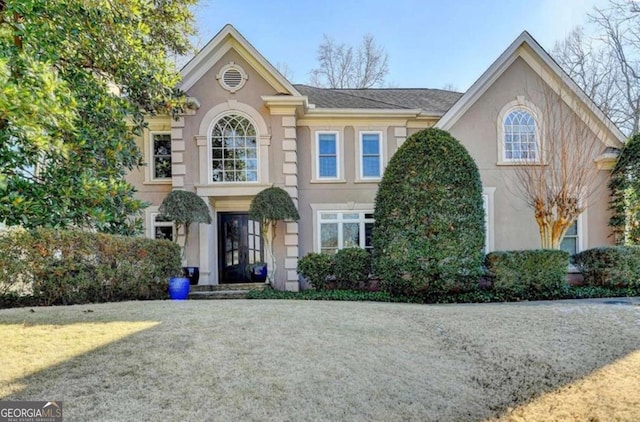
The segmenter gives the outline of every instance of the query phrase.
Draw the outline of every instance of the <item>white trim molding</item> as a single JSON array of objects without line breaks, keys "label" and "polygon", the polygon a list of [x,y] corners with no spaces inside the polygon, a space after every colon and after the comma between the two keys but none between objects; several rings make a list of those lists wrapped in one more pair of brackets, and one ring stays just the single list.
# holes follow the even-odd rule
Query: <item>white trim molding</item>
[{"label": "white trim molding", "polygon": [[599,133],[598,125],[606,128],[609,136],[604,137],[603,142],[608,146],[619,147],[624,144],[626,137],[613,123],[560,67],[530,34],[524,31],[491,65],[464,94],[442,117],[437,123],[436,127],[449,131],[455,124],[514,62],[517,58],[521,58],[553,89],[560,94],[564,91],[563,87],[567,87],[573,98],[568,98],[566,94],[562,97],[566,104],[580,116],[586,115],[576,108],[585,106],[591,114],[588,118],[583,119],[595,133]]},{"label": "white trim molding", "polygon": [[495,212],[494,205],[495,187],[483,187],[482,195],[483,197],[483,207],[485,211],[485,254],[495,250]]},{"label": "white trim molding", "polygon": [[180,87],[183,91],[187,91],[228,52],[232,49],[251,65],[262,78],[279,93],[286,93],[295,96],[301,96],[292,84],[273,66],[231,25],[227,23],[217,34],[181,69],[182,81]]}]

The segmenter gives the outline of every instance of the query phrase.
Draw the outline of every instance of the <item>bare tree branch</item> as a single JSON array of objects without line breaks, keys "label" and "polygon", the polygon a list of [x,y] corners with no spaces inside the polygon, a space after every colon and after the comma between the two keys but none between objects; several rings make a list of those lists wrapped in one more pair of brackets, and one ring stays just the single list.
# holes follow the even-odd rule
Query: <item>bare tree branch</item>
[{"label": "bare tree branch", "polygon": [[329,88],[369,88],[382,85],[388,72],[388,56],[384,49],[377,45],[372,35],[365,35],[360,45],[354,53],[354,48],[345,44],[338,45],[326,34],[323,41],[318,48],[317,58],[319,67],[311,71],[310,84],[315,86]]},{"label": "bare tree branch", "polygon": [[589,204],[590,197],[595,194],[600,186],[599,170],[594,160],[604,151],[605,145],[601,140],[603,136],[599,129],[594,132],[586,122],[590,120],[587,112],[573,111],[565,101],[572,101],[571,94],[562,90],[556,92],[543,82],[538,88],[527,87],[527,98],[539,107],[537,118],[536,150],[539,155],[535,163],[522,159],[515,160],[516,165],[514,169],[518,182],[516,188],[517,194],[522,197],[533,211],[539,227],[542,247],[557,249],[569,228]]},{"label": "bare tree branch", "polygon": [[627,134],[637,133],[640,129],[640,7],[628,0],[610,0],[608,6],[603,8],[595,8],[589,19],[595,28],[595,38],[586,36],[582,27],[576,28],[562,43],[557,43],[552,52],[553,56],[563,68],[574,80],[594,101],[611,120]]}]

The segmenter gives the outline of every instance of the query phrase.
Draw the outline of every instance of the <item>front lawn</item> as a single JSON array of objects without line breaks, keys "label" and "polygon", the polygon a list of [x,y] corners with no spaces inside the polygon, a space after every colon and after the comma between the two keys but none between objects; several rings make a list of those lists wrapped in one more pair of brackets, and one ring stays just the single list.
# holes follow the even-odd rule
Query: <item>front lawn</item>
[{"label": "front lawn", "polygon": [[640,310],[637,306],[578,302],[465,305],[426,305],[346,302],[236,300],[232,301],[132,302],[44,308],[0,310],[0,400],[63,400],[66,420],[118,421],[143,420],[292,420],[373,420],[466,421],[500,417],[504,420],[640,420]]}]

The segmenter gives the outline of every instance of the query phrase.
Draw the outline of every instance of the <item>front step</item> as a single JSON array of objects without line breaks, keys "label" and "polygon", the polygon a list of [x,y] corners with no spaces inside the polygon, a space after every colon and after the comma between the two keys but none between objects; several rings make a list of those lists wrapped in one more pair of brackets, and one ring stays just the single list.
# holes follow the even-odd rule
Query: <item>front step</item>
[{"label": "front step", "polygon": [[201,285],[191,286],[189,295],[189,299],[239,299],[246,298],[249,292],[255,290],[263,290],[268,286],[264,283],[233,283],[235,284]]},{"label": "front step", "polygon": [[188,298],[193,300],[212,299],[244,299],[247,297],[249,290],[218,290],[216,291],[194,291],[190,292]]},{"label": "front step", "polygon": [[190,287],[190,292],[203,292],[220,291],[243,290],[264,290],[267,285],[266,283],[230,283],[226,284],[222,284],[214,285],[195,285]]}]

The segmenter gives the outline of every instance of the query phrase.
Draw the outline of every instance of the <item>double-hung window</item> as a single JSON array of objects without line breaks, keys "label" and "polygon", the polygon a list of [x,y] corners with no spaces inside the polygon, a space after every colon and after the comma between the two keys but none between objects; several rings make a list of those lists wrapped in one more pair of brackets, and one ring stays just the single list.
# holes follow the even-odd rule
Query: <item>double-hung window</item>
[{"label": "double-hung window", "polygon": [[560,248],[562,250],[567,251],[570,255],[574,255],[579,252],[579,240],[578,221],[576,220],[569,228],[566,233],[561,243]]},{"label": "double-hung window", "polygon": [[170,133],[151,133],[151,149],[152,153],[151,162],[152,167],[151,169],[152,179],[157,180],[170,179],[172,175],[171,160],[171,137]]},{"label": "double-hung window", "polygon": [[382,171],[382,155],[381,134],[378,132],[360,132],[360,179],[380,179]]},{"label": "double-hung window", "polygon": [[339,148],[338,141],[338,133],[334,132],[318,132],[316,135],[316,142],[317,160],[316,164],[317,172],[317,179],[332,179],[334,180],[339,178],[339,156],[338,152]]},{"label": "double-hung window", "polygon": [[169,220],[160,217],[156,212],[151,215],[152,221],[152,237],[155,239],[162,239],[172,241],[175,239],[175,230],[173,222]]},{"label": "double-hung window", "polygon": [[374,222],[372,211],[349,211],[345,212],[341,211],[320,211],[318,217],[318,237],[319,241],[318,250],[323,253],[334,254],[340,249],[352,247],[358,247],[369,250],[372,250],[372,234]]}]

